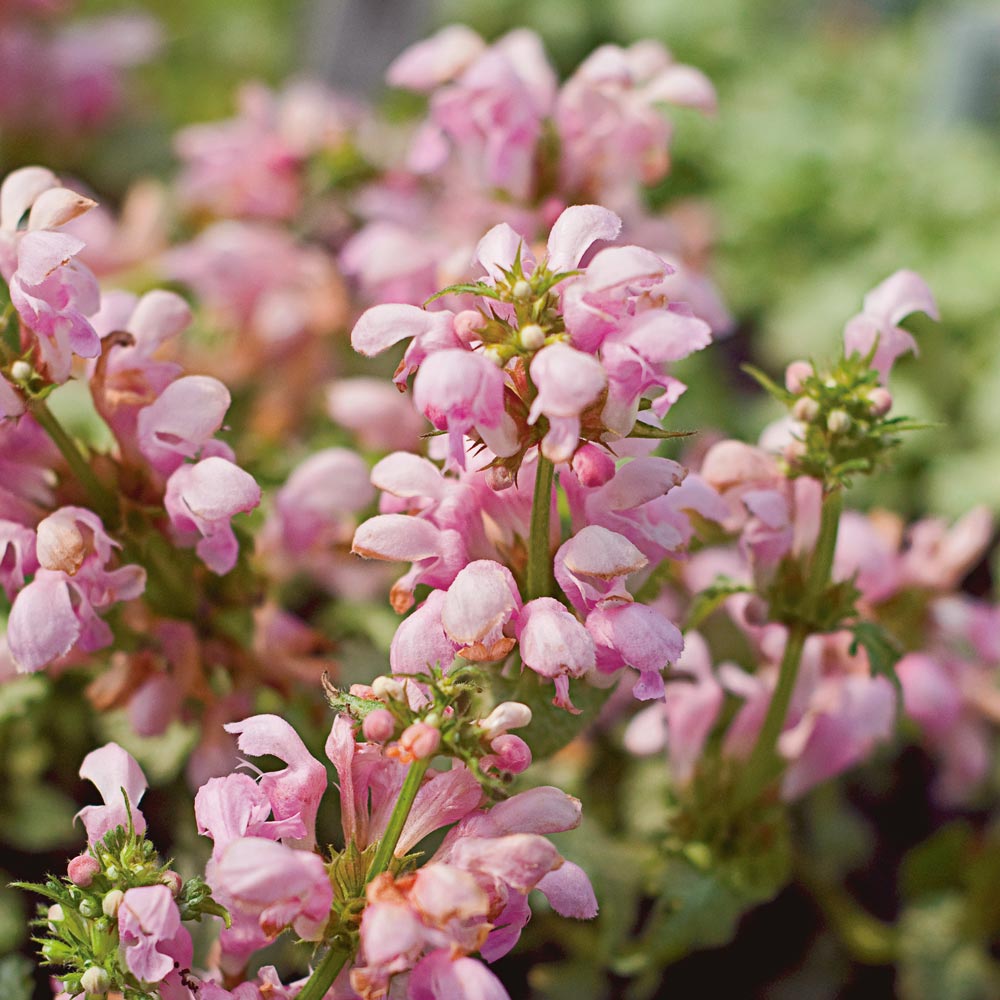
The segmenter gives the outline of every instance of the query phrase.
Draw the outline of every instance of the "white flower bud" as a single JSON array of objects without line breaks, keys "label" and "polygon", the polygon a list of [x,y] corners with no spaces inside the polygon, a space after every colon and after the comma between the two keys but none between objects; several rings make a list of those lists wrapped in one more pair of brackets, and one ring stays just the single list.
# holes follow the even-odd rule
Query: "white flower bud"
[{"label": "white flower bud", "polygon": [[520,300],[527,299],[531,294],[531,287],[528,281],[522,278],[516,281],[512,288],[512,293],[514,298]]},{"label": "white flower bud", "polygon": [[378,700],[385,702],[406,700],[405,687],[403,683],[392,677],[383,675],[375,678],[371,685],[373,693]]},{"label": "white flower bud", "polygon": [[18,381],[25,381],[31,377],[32,373],[32,367],[27,361],[19,360],[13,363],[10,370],[11,377]]},{"label": "white flower bud", "polygon": [[123,900],[124,896],[124,892],[118,889],[113,889],[106,894],[102,902],[102,910],[105,916],[112,918],[116,916]]},{"label": "white flower bud", "polygon": [[511,729],[521,728],[530,724],[532,717],[531,709],[526,704],[515,702],[504,702],[497,705],[486,718],[479,721],[478,725],[483,731],[485,738],[491,740]]},{"label": "white flower bud", "polygon": [[84,991],[89,995],[101,995],[106,994],[111,984],[110,976],[105,969],[98,967],[91,967],[85,971],[81,977],[80,984]]},{"label": "white flower bud", "polygon": [[520,329],[519,334],[521,345],[525,350],[536,351],[540,349],[544,346],[546,336],[544,331],[538,324],[530,324]]},{"label": "white flower bud", "polygon": [[51,923],[58,923],[64,920],[65,915],[62,907],[58,904],[54,904],[48,908],[47,915],[47,920]]},{"label": "white flower bud", "polygon": [[804,423],[810,423],[816,419],[820,411],[820,406],[818,402],[811,397],[806,396],[797,400],[792,409],[792,415],[795,419]]},{"label": "white flower bud", "polygon": [[842,410],[834,410],[829,415],[827,421],[827,428],[831,434],[840,435],[845,433],[851,428],[851,420],[848,414]]},{"label": "white flower bud", "polygon": [[498,367],[503,368],[506,363],[503,353],[497,345],[489,345],[484,350],[484,355]]}]

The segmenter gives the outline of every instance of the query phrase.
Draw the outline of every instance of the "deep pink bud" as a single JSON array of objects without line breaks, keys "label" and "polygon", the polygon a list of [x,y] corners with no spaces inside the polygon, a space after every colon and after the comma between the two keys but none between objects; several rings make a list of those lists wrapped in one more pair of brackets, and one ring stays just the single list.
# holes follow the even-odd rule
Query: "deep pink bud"
[{"label": "deep pink bud", "polygon": [[573,457],[571,465],[573,471],[584,487],[601,487],[615,476],[615,462],[613,457],[606,451],[592,444],[585,444],[578,449]]},{"label": "deep pink bud", "polygon": [[436,753],[441,741],[440,730],[424,722],[417,722],[405,729],[401,735],[399,741],[400,757],[408,757],[412,760],[426,759]]},{"label": "deep pink bud", "polygon": [[391,738],[395,730],[395,719],[390,711],[386,709],[376,709],[366,716],[362,725],[362,731],[367,741],[378,743],[384,743]]},{"label": "deep pink bud", "polygon": [[891,393],[886,389],[882,387],[877,387],[870,392],[868,397],[872,412],[878,416],[883,416],[888,413],[893,404],[893,399]]},{"label": "deep pink bud", "polygon": [[74,885],[84,888],[91,885],[94,877],[101,869],[100,863],[93,857],[89,855],[80,855],[71,859],[68,864],[67,876]]},{"label": "deep pink bud", "polygon": [[495,766],[500,770],[513,774],[519,774],[528,768],[532,761],[532,755],[529,746],[521,737],[508,732],[497,737],[491,742],[490,747],[495,757]]}]

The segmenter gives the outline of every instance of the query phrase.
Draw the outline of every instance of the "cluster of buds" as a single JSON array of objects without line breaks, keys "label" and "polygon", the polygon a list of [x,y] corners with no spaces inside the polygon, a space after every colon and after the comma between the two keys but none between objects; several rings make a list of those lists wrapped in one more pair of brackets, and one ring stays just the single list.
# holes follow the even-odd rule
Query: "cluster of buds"
[{"label": "cluster of buds", "polygon": [[86,756],[79,773],[96,784],[106,804],[86,807],[80,814],[88,833],[88,851],[69,860],[66,874],[39,885],[18,884],[45,897],[50,903],[38,921],[40,950],[45,963],[58,969],[65,994],[100,997],[114,990],[134,1000],[154,1000],[173,988],[187,990],[192,960],[192,939],[182,923],[213,915],[229,919],[200,876],[186,881],[158,857],[154,844],[144,836],[145,820],[137,807],[145,788],[145,779],[135,760],[116,744],[110,744]]},{"label": "cluster of buds", "polygon": [[527,727],[533,718],[530,707],[518,702],[502,702],[480,718],[477,707],[485,682],[481,669],[473,663],[463,663],[452,669],[429,665],[426,672],[376,677],[370,684],[354,684],[348,692],[340,691],[324,678],[330,708],[359,722],[364,739],[384,747],[386,756],[406,764],[440,755],[462,761],[493,794],[503,794],[503,786],[495,772],[508,777],[522,772],[531,764],[532,756],[526,741],[509,730]]}]

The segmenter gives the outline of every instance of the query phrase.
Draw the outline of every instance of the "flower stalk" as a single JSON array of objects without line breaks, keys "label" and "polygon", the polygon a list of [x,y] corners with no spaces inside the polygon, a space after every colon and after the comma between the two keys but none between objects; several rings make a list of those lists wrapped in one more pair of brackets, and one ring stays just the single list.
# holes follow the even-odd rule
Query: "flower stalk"
[{"label": "flower stalk", "polygon": [[550,596],[553,588],[552,579],[552,564],[549,543],[552,488],[554,481],[554,463],[539,452],[530,522],[529,548],[525,582],[526,588],[525,598],[529,601],[541,597]]}]

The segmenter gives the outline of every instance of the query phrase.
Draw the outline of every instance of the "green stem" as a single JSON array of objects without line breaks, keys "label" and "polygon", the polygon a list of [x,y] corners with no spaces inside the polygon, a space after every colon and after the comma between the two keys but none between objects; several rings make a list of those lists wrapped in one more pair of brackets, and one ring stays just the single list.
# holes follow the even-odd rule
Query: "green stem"
[{"label": "green stem", "polygon": [[85,490],[91,505],[102,521],[106,528],[113,529],[117,524],[119,516],[117,500],[100,481],[75,442],[65,430],[43,400],[35,399],[29,403],[30,412],[57,447],[73,473]]},{"label": "green stem", "polygon": [[303,988],[297,995],[299,1000],[321,1000],[325,996],[350,957],[350,951],[341,947],[331,947],[313,972]]},{"label": "green stem", "polygon": [[[396,847],[430,762],[429,758],[415,761],[411,764],[366,877],[367,883],[389,868]],[[333,944],[298,995],[298,1000],[322,1000],[351,956],[350,950]]]},{"label": "green stem", "polygon": [[779,671],[778,681],[759,735],[741,779],[742,792],[741,801],[746,804],[754,800],[767,786],[780,766],[776,749],[797,680],[804,644],[813,630],[812,624],[829,583],[843,502],[842,490],[837,486],[824,498],[819,534],[811,562],[800,609],[800,618],[790,627]]},{"label": "green stem", "polygon": [[550,548],[550,518],[552,494],[554,479],[554,464],[539,453],[530,523],[530,534],[528,544],[528,559],[525,582],[526,588],[525,599],[529,601],[541,597],[550,595],[552,590],[552,564]]},{"label": "green stem", "polygon": [[386,871],[390,864],[404,826],[416,797],[429,764],[429,757],[415,761],[411,764],[383,836],[380,841],[366,878],[366,882],[370,882],[378,875]]}]

